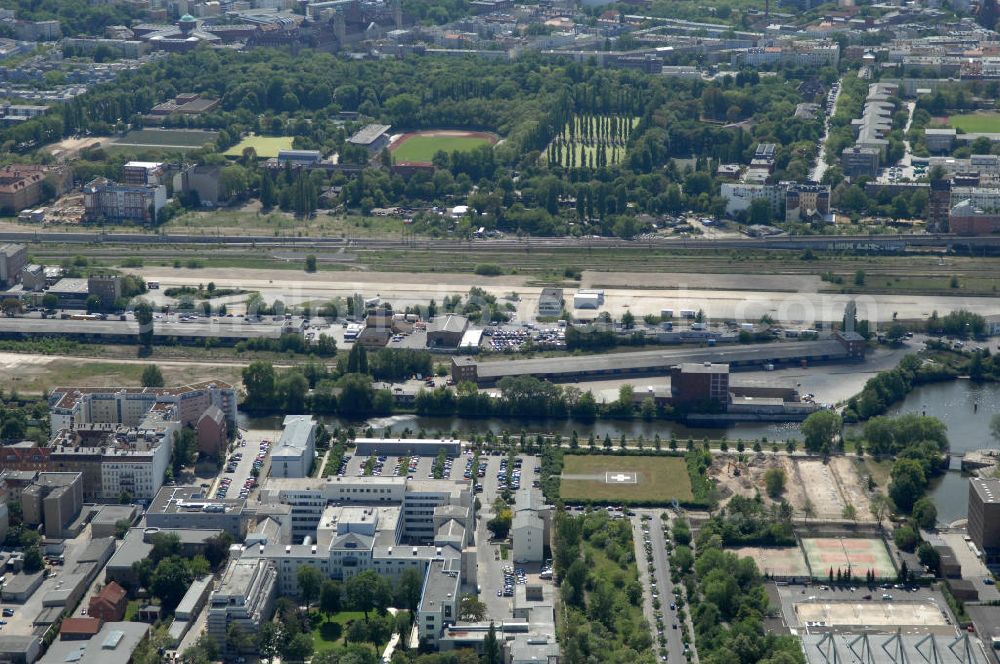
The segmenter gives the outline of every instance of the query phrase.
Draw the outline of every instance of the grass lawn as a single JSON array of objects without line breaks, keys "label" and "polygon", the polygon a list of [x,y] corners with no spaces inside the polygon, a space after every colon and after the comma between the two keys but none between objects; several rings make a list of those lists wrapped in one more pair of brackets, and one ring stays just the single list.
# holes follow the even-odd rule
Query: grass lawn
[{"label": "grass lawn", "polygon": [[[688,501],[694,499],[685,461],[680,457],[626,456],[587,455],[565,455],[560,495],[567,502],[582,502],[590,500],[646,500],[667,502],[674,498],[680,501]],[[609,472],[636,473],[637,481],[633,483],[605,483],[605,474]],[[578,476],[593,475],[594,479],[566,479],[567,476]]]},{"label": "grass lawn", "polygon": [[124,614],[123,621],[127,622],[134,621],[138,613],[139,608],[142,603],[139,599],[133,599],[128,602],[125,613]]},{"label": "grass lawn", "polygon": [[312,631],[315,653],[340,648],[345,645],[344,637],[349,623],[358,620],[364,620],[364,612],[343,611],[316,626]]},{"label": "grass lawn", "polygon": [[195,130],[170,130],[144,129],[130,131],[123,137],[115,141],[113,145],[122,146],[176,148],[187,148],[191,149],[198,148],[207,143],[214,143],[218,136],[218,132]]},{"label": "grass lawn", "polygon": [[393,150],[393,156],[397,162],[430,162],[436,152],[441,151],[448,153],[459,151],[470,151],[481,145],[490,145],[489,141],[485,138],[468,136],[429,136],[417,135],[408,139]]},{"label": "grass lawn", "polygon": [[1000,132],[1000,114],[996,113],[971,113],[969,114],[951,115],[948,119],[949,125],[957,129],[960,129],[968,133],[995,133]]},{"label": "grass lawn", "polygon": [[255,150],[258,158],[270,158],[277,157],[280,150],[288,150],[292,149],[293,137],[287,136],[278,137],[264,136],[248,136],[239,143],[233,146],[224,152],[224,156],[231,157],[241,157],[244,149],[252,146]]}]

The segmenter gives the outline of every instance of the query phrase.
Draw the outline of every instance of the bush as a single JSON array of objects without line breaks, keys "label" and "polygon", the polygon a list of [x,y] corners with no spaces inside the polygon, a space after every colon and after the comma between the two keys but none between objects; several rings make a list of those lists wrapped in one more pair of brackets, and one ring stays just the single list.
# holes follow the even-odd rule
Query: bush
[{"label": "bush", "polygon": [[493,264],[477,264],[474,269],[474,274],[482,276],[497,276],[503,274],[503,270],[499,265]]},{"label": "bush", "polygon": [[917,546],[918,536],[915,530],[909,526],[901,526],[894,531],[893,538],[896,545],[901,550],[912,553]]}]

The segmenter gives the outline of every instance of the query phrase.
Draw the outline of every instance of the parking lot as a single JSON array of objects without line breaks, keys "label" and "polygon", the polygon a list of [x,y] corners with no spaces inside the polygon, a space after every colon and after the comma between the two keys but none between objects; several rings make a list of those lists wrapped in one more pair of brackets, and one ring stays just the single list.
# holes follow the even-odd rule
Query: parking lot
[{"label": "parking lot", "polygon": [[878,629],[895,631],[898,627],[906,634],[956,634],[954,619],[941,592],[920,586],[904,586],[900,584],[885,584],[870,587],[864,584],[848,587],[833,587],[823,584],[789,585],[776,586],[785,624],[794,631],[809,633],[829,631],[851,631],[857,629],[859,620]]},{"label": "parking lot", "polygon": [[[407,476],[417,479],[433,479],[435,466],[437,462],[437,456],[416,456],[400,457],[383,455],[370,457],[363,455],[350,454],[345,456],[346,460],[343,475],[349,477],[358,477],[366,474],[366,465],[370,468],[370,476]],[[444,460],[442,479],[461,479],[466,469],[466,462],[459,459],[449,457]],[[472,459],[463,455],[461,459]]]},{"label": "parking lot", "polygon": [[[507,457],[498,455],[492,456],[482,455],[479,460],[485,464],[481,476],[477,473],[477,480],[482,486],[482,492],[478,494],[482,507],[478,514],[476,540],[478,555],[478,585],[481,590],[480,599],[486,605],[489,618],[498,621],[512,619],[513,588],[520,583],[551,583],[550,574],[543,574],[544,564],[516,564],[509,558],[505,560],[502,555],[500,542],[491,541],[491,535],[485,524],[494,516],[492,505],[501,492],[499,476],[506,480],[506,473],[501,474],[501,463]],[[517,455],[522,460],[520,488],[514,490],[514,502],[527,500],[526,495],[535,480],[539,479],[539,473],[535,470],[540,462],[539,457],[528,455]],[[466,463],[461,463],[457,471],[465,473]],[[508,595],[504,591],[508,588],[512,591]]]},{"label": "parking lot", "polygon": [[[211,488],[211,498],[227,498],[250,497],[267,475],[269,468],[270,452],[281,433],[277,431],[259,430],[249,430],[240,434],[233,452],[229,454],[221,472]],[[255,466],[259,469],[258,479],[253,477],[252,471]]]}]

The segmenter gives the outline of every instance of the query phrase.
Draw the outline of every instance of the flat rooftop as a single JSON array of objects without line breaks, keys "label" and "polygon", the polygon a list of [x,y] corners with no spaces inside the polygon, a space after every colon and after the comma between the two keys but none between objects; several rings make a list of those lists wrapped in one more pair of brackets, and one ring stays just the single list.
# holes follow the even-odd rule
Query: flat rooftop
[{"label": "flat rooftop", "polygon": [[376,124],[369,124],[357,132],[348,139],[349,143],[360,145],[369,145],[385,133],[390,129],[390,125]]},{"label": "flat rooftop", "polygon": [[981,501],[985,504],[993,504],[1000,503],[1000,479],[996,478],[970,478],[970,485],[973,489]]}]

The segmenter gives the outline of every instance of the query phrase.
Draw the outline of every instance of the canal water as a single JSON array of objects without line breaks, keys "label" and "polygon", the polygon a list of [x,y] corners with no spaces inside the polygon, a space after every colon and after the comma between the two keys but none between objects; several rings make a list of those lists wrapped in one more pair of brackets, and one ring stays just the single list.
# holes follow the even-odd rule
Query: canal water
[{"label": "canal water", "polygon": [[[946,424],[951,451],[957,453],[998,446],[997,442],[990,435],[989,426],[992,416],[1000,411],[1000,383],[975,383],[964,379],[922,386],[913,390],[904,401],[890,409],[889,415],[915,412],[936,417]],[[959,460],[953,459],[953,468],[933,482],[930,494],[937,506],[939,522],[948,523],[967,517],[968,486],[966,477],[958,470]]]},{"label": "canal water", "polygon": [[[388,428],[397,436],[407,429],[415,435],[422,430],[429,436],[454,432],[461,436],[488,432],[519,434],[522,430],[529,433],[560,434],[568,439],[575,432],[584,445],[591,434],[601,441],[608,434],[615,442],[624,434],[631,439],[642,436],[651,443],[658,433],[665,445],[672,435],[683,442],[690,438],[699,441],[705,438],[749,441],[765,437],[770,441],[783,441],[790,438],[801,438],[798,423],[735,423],[721,428],[689,427],[673,422],[630,420],[626,421],[600,420],[590,423],[562,420],[467,419],[452,417],[430,417],[405,414],[371,419],[364,422],[350,422],[334,417],[321,418],[328,426],[364,428],[370,426],[380,433]],[[937,417],[945,423],[952,452],[961,452],[997,446],[989,434],[989,423],[993,414],[1000,412],[1000,383],[977,384],[966,380],[954,380],[915,388],[903,401],[891,408],[887,414],[891,416],[913,412]],[[931,490],[941,521],[948,524],[967,515],[967,482],[958,470],[952,470],[935,480]],[[241,416],[240,427],[259,429],[281,429],[281,417],[248,418]]]}]

